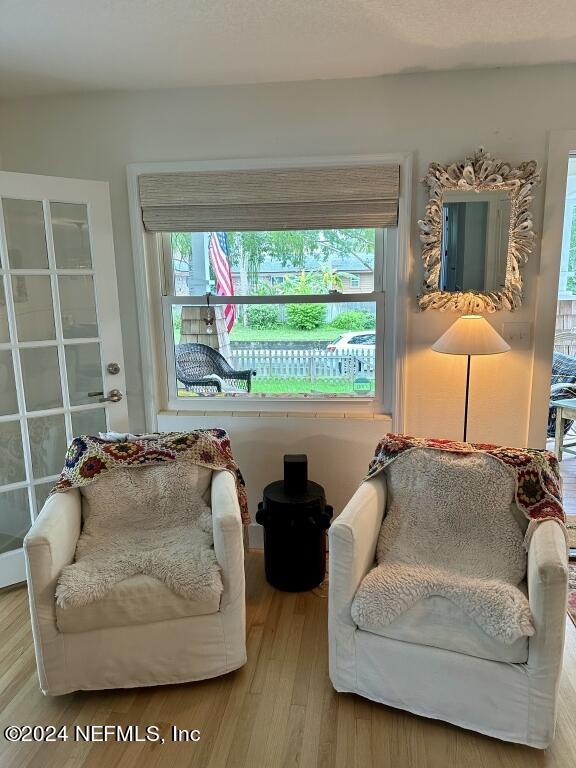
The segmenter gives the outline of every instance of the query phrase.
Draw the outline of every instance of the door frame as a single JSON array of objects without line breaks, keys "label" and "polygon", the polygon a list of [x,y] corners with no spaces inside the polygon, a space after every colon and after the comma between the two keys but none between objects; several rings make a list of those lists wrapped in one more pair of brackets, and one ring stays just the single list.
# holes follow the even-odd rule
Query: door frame
[{"label": "door frame", "polygon": [[528,437],[528,445],[537,448],[545,448],[548,407],[550,396],[550,384],[560,270],[568,163],[569,155],[576,152],[576,130],[550,131],[549,138],[544,213],[534,326],[533,360]]},{"label": "door frame", "polygon": [[[66,441],[72,429],[72,414],[95,409],[92,405],[80,405],[69,409],[68,394],[68,374],[64,367],[64,351],[68,345],[84,341],[100,345],[103,389],[118,388],[125,394],[125,376],[122,337],[119,331],[119,302],[113,241],[109,186],[107,182],[55,177],[0,171],[0,197],[43,201],[44,221],[49,268],[39,270],[15,268],[5,261],[0,269],[0,281],[6,275],[6,299],[12,296],[12,287],[9,275],[39,274],[48,276],[51,282],[55,329],[55,340],[14,343],[14,316],[8,314],[8,322],[12,330],[10,341],[1,346],[12,351],[19,410],[17,414],[7,416],[1,420],[20,423],[23,445],[25,480],[10,485],[27,489],[31,525],[40,511],[36,502],[34,477],[32,473],[32,460],[30,452],[28,426],[30,418],[49,415],[56,411],[63,414],[67,432]],[[57,271],[52,236],[50,202],[86,204],[92,260],[91,272],[94,287],[98,328],[98,337],[75,341],[65,339],[62,332],[59,297],[58,274],[75,274],[74,269]],[[13,350],[54,345],[58,350],[60,380],[63,394],[62,407],[33,412],[26,410],[19,354]],[[23,580],[26,576],[23,549],[19,548],[0,553],[0,588]],[[126,398],[106,409],[109,427],[121,431],[128,431],[128,416]],[[6,232],[0,208],[0,243],[3,253],[7,254]],[[106,364],[113,361],[120,362],[121,371],[112,377],[106,370]],[[88,270],[79,269],[77,274],[86,274]]]}]

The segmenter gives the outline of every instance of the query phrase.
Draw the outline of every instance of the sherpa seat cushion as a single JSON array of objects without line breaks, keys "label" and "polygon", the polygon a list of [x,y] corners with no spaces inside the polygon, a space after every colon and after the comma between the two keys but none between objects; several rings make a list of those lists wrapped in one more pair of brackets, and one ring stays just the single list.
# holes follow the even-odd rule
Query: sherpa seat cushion
[{"label": "sherpa seat cushion", "polygon": [[[523,545],[524,533],[513,508],[515,481],[511,469],[483,453],[459,454],[430,449],[407,451],[386,468],[388,496],[386,513],[381,528],[376,551],[377,567],[372,569],[362,581],[352,605],[352,617],[358,626],[383,635],[400,632],[405,640],[415,638],[421,643],[503,660],[524,655],[525,639],[534,632],[530,608],[525,589],[520,586],[526,577],[526,555]],[[468,628],[459,640],[453,624],[460,629]],[[431,600],[440,613],[435,621]],[[508,650],[497,651],[498,644],[508,646]],[[406,628],[415,621],[413,631]]]},{"label": "sherpa seat cushion", "polygon": [[56,617],[59,630],[64,633],[79,633],[105,628],[127,626],[216,613],[220,606],[220,598],[215,594],[204,600],[190,600],[179,595],[157,579],[143,574],[140,574],[123,580],[114,586],[102,599],[85,606],[65,608],[56,605]]},{"label": "sherpa seat cushion", "polygon": [[[125,467],[101,474],[91,483],[80,489],[82,498],[82,530],[77,544],[74,562],[62,570],[56,590],[59,626],[70,631],[81,631],[99,626],[117,626],[122,612],[126,612],[126,624],[157,621],[173,616],[191,616],[218,610],[223,587],[213,545],[212,517],[209,505],[212,471],[184,460],[157,465]],[[92,609],[95,617],[87,618]]]},{"label": "sherpa seat cushion", "polygon": [[[489,660],[511,663],[526,663],[528,659],[528,638],[524,635],[510,644],[505,644],[491,637],[460,608],[451,601],[440,596],[433,596],[420,601],[396,618],[390,625],[359,623],[359,629],[393,639],[420,645],[426,645]],[[527,590],[525,582],[518,586],[525,594]]]}]

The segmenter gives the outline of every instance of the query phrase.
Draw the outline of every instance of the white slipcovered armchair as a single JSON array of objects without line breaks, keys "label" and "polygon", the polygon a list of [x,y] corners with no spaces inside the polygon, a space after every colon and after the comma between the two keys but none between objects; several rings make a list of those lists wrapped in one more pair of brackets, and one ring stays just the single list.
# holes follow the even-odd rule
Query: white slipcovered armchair
[{"label": "white slipcovered armchair", "polygon": [[119,582],[104,599],[86,606],[62,611],[56,606],[55,591],[62,569],[73,562],[82,522],[82,496],[78,489],[50,496],[24,541],[33,633],[40,687],[45,694],[58,695],[73,691],[157,685],[206,679],[232,671],[246,663],[244,551],[240,510],[233,476],[228,471],[213,471],[211,479],[211,501],[215,555],[220,568],[223,590],[219,598],[196,602],[173,592],[161,581],[143,574],[136,575]]},{"label": "white slipcovered armchair", "polygon": [[381,703],[417,714],[445,721],[508,741],[523,743],[538,748],[547,748],[554,736],[557,691],[561,669],[566,615],[567,575],[566,543],[560,526],[553,521],[541,522],[532,536],[528,554],[527,589],[535,630],[534,636],[521,638],[525,645],[504,646],[500,650],[493,638],[484,638],[484,647],[478,649],[479,632],[460,630],[457,613],[441,605],[442,597],[431,597],[421,601],[383,631],[376,632],[356,624],[352,617],[352,605],[361,582],[375,565],[375,554],[387,500],[386,472],[362,484],[330,529],[329,574],[329,628],[330,678],[337,691],[355,693]]}]

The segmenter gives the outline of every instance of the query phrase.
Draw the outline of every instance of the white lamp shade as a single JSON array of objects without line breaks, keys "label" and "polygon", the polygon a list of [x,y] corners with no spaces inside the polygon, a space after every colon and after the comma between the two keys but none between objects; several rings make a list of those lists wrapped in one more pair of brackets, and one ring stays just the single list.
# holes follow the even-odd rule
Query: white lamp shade
[{"label": "white lamp shade", "polygon": [[433,344],[432,349],[437,352],[456,355],[486,355],[503,353],[510,350],[510,346],[492,327],[481,315],[464,315],[454,322],[452,326]]}]

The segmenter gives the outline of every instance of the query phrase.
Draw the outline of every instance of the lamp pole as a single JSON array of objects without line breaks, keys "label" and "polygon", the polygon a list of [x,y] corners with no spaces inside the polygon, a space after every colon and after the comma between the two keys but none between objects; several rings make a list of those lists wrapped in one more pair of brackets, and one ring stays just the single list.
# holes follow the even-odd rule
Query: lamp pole
[{"label": "lamp pole", "polygon": [[465,394],[464,426],[463,441],[466,442],[467,440],[467,424],[468,414],[469,394],[470,380],[471,360],[471,356],[469,353],[467,357],[466,389]]}]

